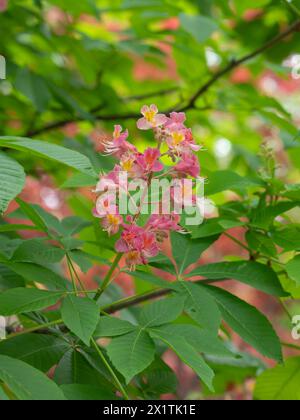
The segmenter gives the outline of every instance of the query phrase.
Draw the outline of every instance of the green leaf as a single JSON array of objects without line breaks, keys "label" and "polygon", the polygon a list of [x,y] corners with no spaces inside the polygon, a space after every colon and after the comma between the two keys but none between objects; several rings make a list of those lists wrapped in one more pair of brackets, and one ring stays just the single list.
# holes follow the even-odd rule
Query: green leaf
[{"label": "green leaf", "polygon": [[84,155],[76,151],[43,141],[26,138],[9,136],[0,137],[0,146],[19,150],[23,152],[36,154],[36,156],[55,161],[70,167],[88,175],[92,176],[96,178],[97,176],[89,159]]},{"label": "green leaf", "polygon": [[43,78],[33,73],[26,68],[23,68],[18,71],[17,76],[15,83],[15,87],[26,97],[30,100],[35,108],[39,111],[43,111],[47,108],[48,104],[52,97],[52,96],[48,88],[47,84]]},{"label": "green leaf", "polygon": [[156,399],[160,398],[162,394],[172,393],[176,393],[177,388],[178,384],[177,378],[175,372],[165,363],[161,359],[157,357],[153,363],[142,373],[143,380],[140,381],[140,385],[146,398]]},{"label": "green leaf", "polygon": [[237,220],[236,220],[213,218],[214,219],[209,219],[204,223],[203,224],[192,229],[192,238],[202,238],[211,237],[212,235],[216,235],[220,234],[229,229],[242,226],[244,225],[244,222],[241,222]]},{"label": "green leaf", "polygon": [[14,337],[12,339],[0,341],[0,354],[9,356],[25,362],[39,370],[46,372],[52,367],[57,364],[63,355],[70,347],[65,341],[50,335],[34,334],[27,334]]},{"label": "green leaf", "polygon": [[275,205],[267,206],[268,207],[262,206],[261,208],[253,210],[253,217],[251,221],[251,226],[262,229],[268,230],[276,217],[287,212],[292,209],[299,206],[299,202],[283,201]]},{"label": "green leaf", "polygon": [[248,231],[245,236],[249,247],[256,252],[266,255],[266,256],[275,257],[277,256],[277,250],[271,238],[265,234],[258,232]]},{"label": "green leaf", "polygon": [[252,346],[263,355],[267,357],[282,362],[282,353],[279,339],[267,318],[254,307],[226,291],[212,286],[199,286],[206,288],[208,292],[212,295],[218,304],[223,318],[236,333],[240,335],[243,340]]},{"label": "green leaf", "polygon": [[95,184],[95,177],[87,174],[79,173],[75,173],[63,183],[60,187],[62,189],[80,188],[81,187],[94,186]]},{"label": "green leaf", "polygon": [[4,291],[10,289],[20,287],[24,287],[25,285],[23,278],[4,265],[0,265],[0,291]]},{"label": "green leaf", "polygon": [[283,289],[276,274],[273,269],[263,264],[252,261],[239,261],[237,262],[229,262],[210,264],[201,266],[192,271],[188,276],[202,276],[208,279],[217,280],[228,279],[232,279],[240,281],[266,293],[276,296],[284,297],[288,295]]},{"label": "green leaf", "polygon": [[35,289],[23,288],[17,288],[8,290],[0,294],[0,315],[7,316],[16,315],[22,313],[26,313],[42,309],[56,304],[59,299],[63,296],[63,292],[52,292]]},{"label": "green leaf", "polygon": [[215,236],[207,238],[194,240],[189,237],[189,235],[185,235],[175,232],[171,233],[171,240],[173,256],[177,264],[179,275],[183,274],[186,268],[188,268],[192,264],[196,262],[200,259],[202,253],[214,243],[217,238]]},{"label": "green leaf", "polygon": [[290,225],[292,226],[287,226],[282,229],[278,230],[277,230],[271,234],[274,241],[277,245],[281,247],[284,251],[288,252],[289,251],[300,251],[300,226],[296,225]]},{"label": "green leaf", "polygon": [[48,377],[38,370],[19,360],[6,356],[0,355],[0,378],[9,388],[16,397],[20,400],[66,400],[62,392],[55,383],[48,378]]},{"label": "green leaf", "polygon": [[136,278],[159,287],[172,287],[172,283],[170,286],[170,282],[166,282],[168,281],[162,279],[156,275],[152,273],[140,270],[137,269],[136,271],[132,272],[127,272],[131,275]]},{"label": "green leaf", "polygon": [[287,272],[289,277],[299,285],[300,285],[300,255],[297,255],[296,257],[291,260],[286,264],[285,268]]},{"label": "green leaf", "polygon": [[214,373],[208,365],[204,361],[200,354],[195,350],[193,346],[186,341],[183,337],[177,336],[172,334],[168,328],[168,326],[163,326],[158,328],[152,329],[150,333],[153,338],[159,339],[163,341],[169,347],[174,351],[183,362],[192,368],[203,382],[207,385],[210,390],[213,390],[212,380],[213,382]]},{"label": "green leaf", "polygon": [[221,171],[216,171],[209,173],[208,178],[209,179],[208,183],[205,187],[205,194],[209,196],[221,192],[228,190],[231,190],[239,192],[244,192],[247,188],[264,185],[260,180],[247,177],[242,177],[236,173],[228,170],[223,170]]},{"label": "green leaf", "polygon": [[82,401],[113,400],[117,399],[115,395],[110,391],[94,385],[76,384],[67,384],[60,387],[64,394],[67,400],[76,401]]},{"label": "green leaf", "polygon": [[184,307],[184,302],[185,298],[177,296],[174,297],[162,299],[144,306],[139,314],[138,318],[139,324],[145,328],[149,328],[154,326],[158,326],[169,323],[177,319],[182,312]]},{"label": "green leaf", "polygon": [[99,320],[99,310],[97,304],[92,300],[88,298],[82,298],[75,296],[69,295],[64,299],[61,310],[62,318],[66,326],[76,335],[87,345],[90,346],[90,340],[96,328],[97,324]]},{"label": "green leaf", "polygon": [[213,333],[217,335],[218,330],[220,326],[221,320],[221,314],[219,310],[218,306],[215,301],[211,296],[204,288],[201,288],[197,285],[187,281],[181,281],[179,284],[180,289],[186,297],[185,305],[185,309],[188,315],[198,323],[202,327],[209,330]]},{"label": "green leaf", "polygon": [[48,230],[47,226],[43,219],[35,208],[34,206],[23,201],[19,198],[16,199],[16,200],[20,208],[29,219],[42,231],[47,232]]},{"label": "green leaf", "polygon": [[61,227],[67,237],[69,235],[71,236],[76,234],[80,232],[84,229],[88,227],[92,226],[92,223],[79,217],[75,216],[65,217],[61,222]]},{"label": "green leaf", "polygon": [[29,282],[34,282],[45,285],[48,289],[65,290],[71,289],[71,285],[69,281],[50,269],[37,264],[30,263],[8,262],[6,264],[9,269],[10,269],[22,277]]},{"label": "green leaf", "polygon": [[197,326],[189,324],[174,324],[172,325],[168,325],[167,329],[169,333],[177,337],[182,337],[190,344],[200,353],[204,353],[208,355],[220,357],[233,357],[233,353],[228,350],[220,339],[216,335],[213,331],[208,330],[200,328]]},{"label": "green leaf", "polygon": [[299,386],[300,382],[300,358],[298,357],[287,359],[285,365],[276,367],[268,370],[258,377],[254,393],[254,398],[260,400],[300,400],[300,390]]},{"label": "green leaf", "polygon": [[95,338],[106,337],[112,337],[122,335],[132,331],[136,329],[134,325],[127,321],[113,317],[107,316],[101,316],[96,329],[93,335]]},{"label": "green leaf", "polygon": [[65,255],[65,253],[63,249],[53,246],[47,243],[45,243],[44,239],[37,238],[33,239],[30,239],[22,242],[15,252],[10,262],[31,262],[39,264],[48,263],[46,264],[57,263],[61,261]]},{"label": "green leaf", "polygon": [[[116,389],[105,377],[105,373],[100,373],[98,369],[88,361],[85,352],[76,348],[77,349],[72,349],[66,352],[60,361],[55,371],[54,379],[56,383],[60,385],[69,384],[81,384],[99,386],[103,389]],[[102,367],[99,357],[97,359],[98,366]],[[103,365],[103,371],[107,372],[107,368]]]},{"label": "green leaf", "polygon": [[25,173],[23,167],[16,161],[7,155],[0,152],[0,177],[1,181],[0,196],[0,214],[3,214],[6,210],[11,200],[13,200],[22,190],[24,186],[25,182]]},{"label": "green leaf", "polygon": [[120,337],[113,338],[110,344],[108,345],[107,350],[108,355],[111,361],[116,368],[124,377],[127,383],[129,383],[133,377],[148,367],[154,359],[155,353],[155,347],[152,340],[143,328],[136,328],[136,330]]},{"label": "green leaf", "polygon": [[182,13],[179,16],[181,25],[183,29],[191,35],[194,39],[200,43],[205,43],[218,28],[217,23],[212,19],[205,16],[197,15],[189,15]]}]

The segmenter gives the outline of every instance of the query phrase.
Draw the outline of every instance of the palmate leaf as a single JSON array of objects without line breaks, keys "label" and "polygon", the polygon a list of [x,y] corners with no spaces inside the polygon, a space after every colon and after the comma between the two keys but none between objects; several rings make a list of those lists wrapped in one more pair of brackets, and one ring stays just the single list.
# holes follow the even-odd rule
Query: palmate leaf
[{"label": "palmate leaf", "polygon": [[22,190],[24,186],[25,182],[25,173],[23,167],[16,161],[7,155],[0,152],[0,177],[1,181],[0,190],[0,214],[3,214],[6,210],[11,200],[13,200]]},{"label": "palmate leaf", "polygon": [[64,147],[38,140],[34,140],[27,138],[9,136],[0,137],[0,146],[19,150],[23,152],[36,154],[36,156],[55,161],[68,166],[81,172],[96,178],[97,176],[89,159],[84,155],[76,151],[65,148]]},{"label": "palmate leaf", "polygon": [[64,394],[54,382],[50,380],[47,376],[38,370],[27,364],[22,361],[6,356],[0,354],[0,380],[4,382],[15,396],[20,400],[65,400]]},{"label": "palmate leaf", "polygon": [[295,357],[287,360],[283,366],[278,366],[272,369],[265,371],[257,380],[254,392],[254,397],[259,400],[300,400],[300,357]]},{"label": "palmate leaf", "polygon": [[[87,358],[85,352],[78,348],[76,349],[71,349],[65,353],[57,365],[54,376],[54,380],[58,385],[73,384],[83,384],[93,386],[101,387],[101,389],[111,391],[115,390],[115,386],[110,383],[106,378],[104,372],[107,373],[107,369],[103,364],[103,371],[98,368],[98,370]],[[98,356],[97,361],[97,367],[99,367],[100,361]]]},{"label": "palmate leaf", "polygon": [[216,241],[217,237],[215,236],[211,236],[207,238],[195,239],[191,239],[189,235],[183,235],[174,231],[171,235],[171,239],[173,255],[177,265],[179,275],[183,274],[186,268],[187,268],[193,263],[197,262],[203,252],[208,248]]},{"label": "palmate leaf", "polygon": [[8,268],[29,282],[33,282],[41,284],[52,290],[67,290],[71,289],[72,285],[69,281],[50,269],[41,265],[26,262],[22,263],[9,261],[4,263]]},{"label": "palmate leaf", "polygon": [[96,329],[93,335],[95,339],[96,338],[105,337],[113,337],[126,334],[126,333],[134,331],[137,327],[127,321],[113,317],[105,316],[101,316]]},{"label": "palmate leaf", "polygon": [[64,292],[53,292],[27,288],[17,288],[13,289],[10,289],[0,294],[0,315],[7,316],[16,315],[22,313],[26,313],[46,308],[53,305],[57,303],[59,299],[63,297]]},{"label": "palmate leaf", "polygon": [[23,335],[17,336],[9,340],[4,340],[0,342],[0,355],[6,355],[20,360],[29,364],[39,370],[46,372],[52,367],[57,364],[63,355],[70,347],[67,342],[50,335],[34,334],[27,334]]},{"label": "palmate leaf", "polygon": [[183,294],[186,298],[185,303],[185,309],[188,315],[198,323],[202,328],[209,329],[213,334],[217,335],[218,330],[220,326],[221,320],[221,314],[219,310],[218,306],[215,301],[211,296],[206,290],[191,282],[181,281],[178,285],[179,289]]},{"label": "palmate leaf", "polygon": [[143,328],[150,328],[154,326],[158,326],[169,323],[177,319],[182,312],[184,307],[185,296],[177,296],[169,298],[158,300],[158,301],[148,304],[143,308],[138,317],[139,323]]},{"label": "palmate leaf", "polygon": [[221,357],[233,357],[233,354],[227,349],[223,343],[215,334],[215,333],[209,330],[200,328],[197,326],[190,324],[173,324],[166,327],[168,332],[173,335],[177,337],[182,337],[197,350],[197,352],[212,356]]},{"label": "palmate leaf", "polygon": [[61,261],[65,255],[65,251],[62,249],[51,245],[47,243],[43,239],[39,238],[31,239],[22,242],[16,250],[11,258],[11,262],[30,262],[40,264],[46,263],[48,264],[57,263]]},{"label": "palmate leaf", "polygon": [[198,267],[189,274],[189,276],[202,276],[208,279],[217,280],[228,279],[232,279],[240,281],[266,293],[276,296],[284,297],[288,295],[283,289],[277,276],[273,269],[263,264],[252,261],[239,261],[237,262],[228,262],[203,265]]},{"label": "palmate leaf", "polygon": [[153,338],[160,339],[177,354],[180,359],[194,370],[202,381],[207,385],[210,390],[213,390],[212,380],[213,382],[214,373],[209,366],[208,366],[200,355],[190,343],[189,343],[181,336],[174,335],[172,330],[169,329],[168,326],[162,326],[160,327],[151,329],[150,334]]},{"label": "palmate leaf", "polygon": [[66,326],[76,335],[87,345],[90,346],[90,340],[96,328],[99,318],[99,309],[96,303],[92,300],[88,298],[81,298],[76,296],[68,295],[64,300],[61,308],[61,312],[62,318]]},{"label": "palmate leaf", "polygon": [[198,287],[204,287],[212,296],[216,301],[221,311],[222,316],[225,322],[245,341],[252,346],[263,355],[267,357],[282,362],[282,353],[279,339],[268,319],[254,307],[244,301],[224,290],[213,286],[201,286]]},{"label": "palmate leaf", "polygon": [[112,339],[111,343],[108,345],[107,350],[108,355],[111,361],[116,368],[124,377],[127,383],[136,375],[148,367],[154,359],[155,353],[155,347],[153,342],[147,332],[142,328],[137,327],[133,332]]}]

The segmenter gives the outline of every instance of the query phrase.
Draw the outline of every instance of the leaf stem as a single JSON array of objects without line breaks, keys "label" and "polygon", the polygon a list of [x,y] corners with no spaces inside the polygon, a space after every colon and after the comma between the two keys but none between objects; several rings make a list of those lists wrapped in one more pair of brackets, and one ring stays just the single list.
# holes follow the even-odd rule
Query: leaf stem
[{"label": "leaf stem", "polygon": [[300,346],[296,345],[291,343],[281,342],[281,345],[288,348],[294,349],[300,351]]},{"label": "leaf stem", "polygon": [[91,341],[94,347],[101,359],[112,376],[119,390],[124,396],[126,400],[129,400],[130,399],[126,391],[116,375],[114,371],[106,359],[96,341],[92,338],[92,340]]},{"label": "leaf stem", "polygon": [[22,331],[10,334],[6,337],[6,340],[8,340],[12,338],[30,333],[43,329],[45,329],[63,323],[62,319],[57,319],[59,320],[52,321],[47,323],[41,324],[35,327],[30,328]]},{"label": "leaf stem", "polygon": [[122,253],[118,253],[115,258],[110,269],[104,279],[102,284],[98,289],[94,297],[94,300],[97,301],[105,290],[109,283],[112,276],[120,261],[122,257]]}]

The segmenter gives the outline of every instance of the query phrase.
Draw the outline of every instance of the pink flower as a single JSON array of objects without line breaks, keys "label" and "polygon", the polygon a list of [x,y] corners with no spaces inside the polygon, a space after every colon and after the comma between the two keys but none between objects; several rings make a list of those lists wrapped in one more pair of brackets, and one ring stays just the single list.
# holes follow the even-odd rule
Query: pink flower
[{"label": "pink flower", "polygon": [[137,158],[138,154],[129,153],[125,153],[121,158],[120,163],[122,170],[128,173],[128,176],[132,178],[138,178],[142,177],[143,173],[142,169],[141,168],[137,163]]},{"label": "pink flower", "polygon": [[96,202],[96,206],[94,210],[93,211],[94,216],[98,218],[102,218],[109,214],[117,214],[116,198],[115,194],[107,193],[105,193],[98,197],[98,198]]},{"label": "pink flower", "polygon": [[141,236],[144,230],[140,227],[134,224],[130,224],[132,225],[124,225],[124,229],[122,233],[121,237],[117,242],[115,247],[117,251],[122,253],[131,251],[132,250],[136,250],[141,248]]},{"label": "pink flower", "polygon": [[161,155],[158,149],[154,148],[149,148],[142,154],[138,155],[136,160],[138,165],[139,165],[143,172],[146,174],[150,172],[158,172],[162,171],[164,167],[162,163],[158,160]]},{"label": "pink flower", "polygon": [[127,185],[127,180],[126,175],[123,171],[121,166],[119,165],[115,165],[114,169],[110,172],[107,174],[101,175],[99,180],[94,191],[93,192],[97,193],[101,193],[108,190],[116,190],[118,186],[122,189],[126,189]]},{"label": "pink flower", "polygon": [[142,130],[146,130],[164,125],[167,121],[168,119],[164,114],[160,114],[159,115],[157,106],[152,104],[150,107],[146,105],[142,107],[141,112],[144,117],[138,120],[137,125],[138,128]]},{"label": "pink flower", "polygon": [[145,264],[147,264],[147,259],[155,256],[159,254],[159,249],[158,244],[157,244],[155,235],[153,233],[144,231],[142,235],[142,243],[140,251],[142,256],[143,262]]},{"label": "pink flower", "polygon": [[123,217],[118,214],[108,214],[103,218],[102,222],[102,226],[104,231],[108,232],[108,234],[109,236],[114,235],[117,233],[118,233],[119,229],[123,222]]},{"label": "pink flower", "polygon": [[130,271],[135,271],[137,265],[139,265],[143,264],[143,261],[142,261],[140,252],[136,251],[131,251],[125,254],[125,256],[126,265],[127,265]]},{"label": "pink flower", "polygon": [[110,141],[104,142],[105,149],[105,153],[108,155],[116,155],[119,157],[124,153],[128,152],[128,151],[132,152],[136,152],[137,151],[134,145],[133,145],[127,141],[126,141],[128,137],[128,130],[123,131],[122,133],[122,128],[119,124],[114,126],[113,139]]},{"label": "pink flower", "polygon": [[125,253],[127,255],[125,257],[130,270],[134,270],[137,264],[147,264],[147,259],[151,257],[156,256],[159,252],[159,248],[154,234],[134,224],[130,225],[125,225],[122,233],[121,238],[116,244],[116,248],[117,252]]},{"label": "pink flower", "polygon": [[196,151],[200,150],[201,147],[195,144],[191,129],[184,128],[178,124],[174,124],[170,126],[168,132],[168,136],[166,141],[171,151],[175,152],[179,154],[182,153],[190,151],[188,150]]},{"label": "pink flower", "polygon": [[200,166],[198,160],[198,158],[194,155],[189,153],[185,153],[183,154],[182,154],[180,162],[176,165],[175,164],[174,170],[178,173],[176,174],[184,176],[189,175],[195,178],[197,178],[200,174]]},{"label": "pink flower", "polygon": [[186,119],[186,116],[184,112],[178,112],[180,113],[174,112],[173,111],[170,115],[170,118],[168,118],[165,124],[165,127],[168,128],[172,126],[173,125],[182,126],[180,127],[184,128],[184,123]]},{"label": "pink flower", "polygon": [[167,237],[167,233],[171,231],[182,231],[182,227],[179,225],[180,221],[180,215],[173,213],[169,215],[154,215],[150,216],[146,226],[147,230],[151,231],[155,233],[158,240],[163,239]]}]

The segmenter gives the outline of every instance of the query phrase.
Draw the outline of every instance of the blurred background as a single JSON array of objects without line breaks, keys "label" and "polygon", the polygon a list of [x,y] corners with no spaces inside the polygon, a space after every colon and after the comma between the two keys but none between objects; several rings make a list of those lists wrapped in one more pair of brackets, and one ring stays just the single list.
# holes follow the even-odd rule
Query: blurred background
[{"label": "blurred background", "polygon": [[[253,175],[264,168],[264,150],[271,149],[277,160],[277,177],[287,183],[300,183],[300,149],[300,28],[269,46],[270,41],[300,18],[300,1],[275,0],[135,0],[0,0],[0,53],[6,61],[6,78],[0,81],[0,135],[31,137],[63,145],[87,155],[99,172],[109,170],[113,164],[112,159],[101,156],[102,142],[111,136],[113,125],[119,123],[129,129],[131,141],[141,149],[153,141],[150,132],[142,133],[135,128],[141,105],[155,103],[162,112],[178,109],[186,109],[188,121],[197,141],[204,146],[199,155],[203,176],[208,178],[217,169],[228,169],[243,175]],[[93,203],[92,182],[88,176],[72,175],[66,168],[13,151],[26,169],[27,177],[26,186],[21,196],[26,201],[37,204],[58,217],[75,214],[90,218]],[[239,361],[225,360],[216,367],[218,397],[228,399],[247,399],[251,397],[255,374],[265,362],[252,352]],[[275,300],[249,287],[231,282],[226,287],[267,314],[283,340],[290,341],[289,319]],[[177,392],[168,394],[168,398],[211,398],[204,390],[200,395],[197,378],[172,355],[166,353],[165,360],[178,372],[179,382]],[[243,254],[243,250],[224,235],[204,256],[199,263],[216,262]],[[97,265],[91,267],[79,263],[77,268],[88,287],[95,287],[94,279],[104,274],[108,267]],[[124,274],[117,279],[120,289],[127,294],[145,291],[145,285]],[[241,198],[232,192],[216,194],[213,198],[217,204]],[[17,219],[17,205],[13,202],[5,215],[8,221]],[[299,222],[300,214],[298,207],[288,213],[290,220]],[[239,240],[244,240],[244,231],[238,228],[229,232]],[[300,304],[295,300],[288,310],[299,314]],[[252,53],[252,57],[236,67],[235,61]],[[239,349],[250,351],[237,337],[235,343]],[[294,297],[300,299],[300,287],[292,286]],[[82,234],[86,240],[92,232],[87,230]],[[194,96],[205,85],[203,92],[193,101]],[[111,257],[110,251],[103,250],[103,256]],[[110,242],[99,233],[97,239]],[[211,210],[206,217],[215,215]],[[93,245],[87,250],[93,253]],[[229,69],[221,75],[220,70]]]}]

